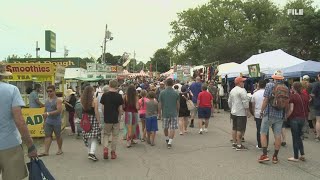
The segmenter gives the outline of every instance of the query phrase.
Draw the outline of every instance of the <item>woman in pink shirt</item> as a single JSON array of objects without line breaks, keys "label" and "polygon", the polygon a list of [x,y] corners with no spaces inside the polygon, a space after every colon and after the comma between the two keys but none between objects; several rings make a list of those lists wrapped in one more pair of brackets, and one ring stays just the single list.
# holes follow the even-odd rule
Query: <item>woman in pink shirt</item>
[{"label": "woman in pink shirt", "polygon": [[146,127],[145,123],[146,117],[146,111],[148,98],[146,98],[147,94],[147,91],[146,90],[142,90],[140,94],[141,95],[141,99],[139,99],[139,108],[140,106],[139,112],[139,116],[141,121],[142,133],[143,135],[141,140],[143,143],[146,139]]}]

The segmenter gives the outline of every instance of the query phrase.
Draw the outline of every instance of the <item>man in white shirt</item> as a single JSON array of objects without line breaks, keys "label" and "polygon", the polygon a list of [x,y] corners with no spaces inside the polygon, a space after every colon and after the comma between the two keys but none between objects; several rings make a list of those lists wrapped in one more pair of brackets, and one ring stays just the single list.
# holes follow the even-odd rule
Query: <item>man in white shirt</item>
[{"label": "man in white shirt", "polygon": [[[261,141],[260,136],[261,125],[262,121],[261,115],[261,110],[264,98],[264,94],[266,85],[266,81],[264,80],[260,80],[258,84],[258,86],[257,90],[253,95],[251,99],[252,105],[252,112],[253,112],[256,123],[257,132],[256,134],[257,140],[257,144],[256,148],[258,149],[262,149]],[[269,138],[267,134],[267,138],[269,141]]]},{"label": "man in white shirt", "polygon": [[231,90],[230,95],[228,100],[228,104],[231,110],[231,117],[233,122],[232,133],[233,141],[232,148],[237,150],[238,151],[248,150],[247,149],[246,147],[242,145],[241,141],[243,134],[244,133],[246,129],[247,117],[250,117],[249,106],[249,98],[248,98],[246,90],[244,88],[244,81],[246,81],[246,78],[238,77],[235,80],[235,84],[236,86]]}]

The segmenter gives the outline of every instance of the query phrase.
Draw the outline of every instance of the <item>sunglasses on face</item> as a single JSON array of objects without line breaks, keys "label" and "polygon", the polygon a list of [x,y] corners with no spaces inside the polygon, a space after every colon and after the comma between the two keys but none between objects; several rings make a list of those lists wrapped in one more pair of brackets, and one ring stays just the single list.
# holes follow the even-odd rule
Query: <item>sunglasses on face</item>
[{"label": "sunglasses on face", "polygon": [[51,90],[47,90],[47,93],[52,93],[54,91]]}]

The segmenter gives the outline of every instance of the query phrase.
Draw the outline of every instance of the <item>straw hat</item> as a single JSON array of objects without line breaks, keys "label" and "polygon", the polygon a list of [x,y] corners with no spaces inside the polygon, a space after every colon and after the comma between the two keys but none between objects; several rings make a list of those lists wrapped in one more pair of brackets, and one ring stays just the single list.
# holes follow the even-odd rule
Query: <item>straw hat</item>
[{"label": "straw hat", "polygon": [[6,71],[6,64],[5,64],[1,62],[0,63],[0,76],[10,76],[13,74],[10,72]]},{"label": "straw hat", "polygon": [[71,95],[76,93],[71,89],[67,89],[66,94],[66,96],[70,96]]}]

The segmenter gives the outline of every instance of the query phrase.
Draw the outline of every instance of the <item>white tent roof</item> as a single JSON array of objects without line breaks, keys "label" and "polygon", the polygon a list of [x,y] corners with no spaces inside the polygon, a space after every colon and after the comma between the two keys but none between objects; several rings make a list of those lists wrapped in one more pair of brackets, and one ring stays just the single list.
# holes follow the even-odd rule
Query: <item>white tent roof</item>
[{"label": "white tent roof", "polygon": [[218,67],[219,72],[218,73],[219,77],[223,72],[226,72],[231,69],[237,66],[240,66],[240,64],[233,62],[228,63],[220,64]]},{"label": "white tent roof", "polygon": [[260,64],[260,70],[262,73],[266,73],[270,70],[277,68],[280,69],[288,67],[304,62],[304,60],[298,58],[293,56],[286,53],[280,49],[272,51],[271,51],[251,56],[250,58],[245,61],[239,66],[237,66],[225,72],[220,72],[222,73],[221,75],[223,76],[228,75],[228,78],[236,77],[240,75],[240,73],[244,74],[245,75],[249,74],[248,69],[248,65],[255,64]]}]

